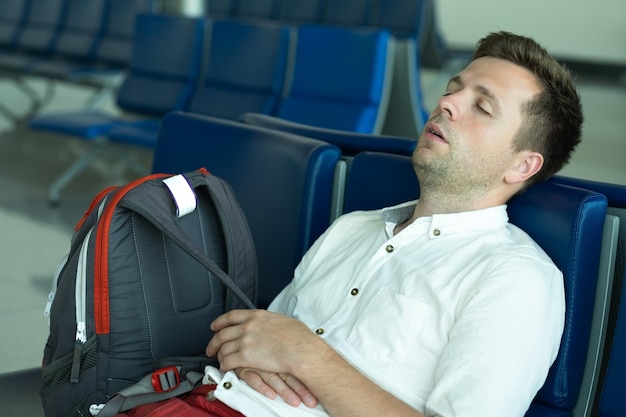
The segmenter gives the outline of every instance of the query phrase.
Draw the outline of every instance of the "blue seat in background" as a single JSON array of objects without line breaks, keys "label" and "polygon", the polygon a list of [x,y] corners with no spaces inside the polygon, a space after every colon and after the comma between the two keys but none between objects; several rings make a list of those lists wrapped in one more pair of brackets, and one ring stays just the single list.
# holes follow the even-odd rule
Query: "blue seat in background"
[{"label": "blue seat in background", "polygon": [[[211,23],[209,43],[204,49],[209,52],[199,86],[195,89],[187,107],[182,110],[214,117],[236,120],[244,112],[274,113],[283,92],[287,69],[287,64],[290,40],[290,28],[268,21],[218,20]],[[113,128],[106,134],[109,140],[121,143],[140,144],[147,147],[155,147],[159,125],[155,119],[123,124]]]},{"label": "blue seat in background", "polygon": [[287,75],[287,65],[290,41],[290,31],[288,27],[271,22],[254,21],[216,20],[211,25],[210,43],[207,47],[208,55],[200,86],[194,93],[188,108],[190,112],[198,113],[235,120],[244,112],[257,112],[271,115],[275,112],[282,95]]},{"label": "blue seat in background", "polygon": [[[116,103],[120,110],[142,119],[153,118],[146,123],[158,124],[160,117],[171,111],[185,108],[197,83],[200,70],[205,23],[205,19],[159,14],[140,14],[137,19],[131,60],[128,71],[116,95]],[[70,136],[94,142],[94,146],[59,178],[54,182],[50,190],[50,203],[58,203],[61,189],[83,170],[92,160],[101,154],[114,152],[119,158],[128,158],[127,153],[120,153],[101,140],[113,127],[132,122],[124,115],[111,114],[96,110],[44,114],[30,119],[30,128]],[[146,169],[129,162],[135,170],[145,173]]]},{"label": "blue seat in background", "polygon": [[416,145],[416,139],[397,136],[365,134],[325,128],[297,123],[286,120],[273,116],[256,113],[246,113],[241,116],[239,120],[244,123],[263,127],[322,140],[337,146],[341,149],[343,156],[353,156],[365,151],[374,152],[381,152],[409,156],[411,155]]},{"label": "blue seat in background", "polygon": [[208,4],[206,12],[209,18],[213,19],[224,18],[228,18],[233,16],[235,12],[235,0],[210,0]]},{"label": "blue seat in background", "polygon": [[362,27],[368,26],[375,13],[372,6],[372,0],[336,0],[332,1],[327,1],[323,23],[331,25],[361,26]]},{"label": "blue seat in background", "polygon": [[[64,0],[28,0],[22,22],[15,34],[13,46],[9,49],[0,51],[0,76],[10,79],[14,85],[31,101],[31,108],[27,113],[28,117],[36,112],[51,96],[52,92],[50,82],[42,96],[23,79],[22,75],[29,70],[32,64],[38,59],[44,57],[48,58],[52,51],[64,18],[66,9]],[[6,106],[0,105],[1,112],[16,122],[23,118],[15,116]]]},{"label": "blue seat in background", "polygon": [[95,45],[91,62],[87,65],[73,69],[72,73],[67,76],[70,81],[94,87],[96,90],[93,95],[89,97],[84,107],[90,109],[94,108],[105,99],[113,99],[122,79],[123,73],[130,63],[132,52],[135,27],[135,22],[138,15],[153,12],[155,7],[154,0],[106,0],[107,4],[105,10],[104,25]]},{"label": "blue seat in background", "polygon": [[442,69],[447,59],[447,47],[439,31],[439,27],[436,18],[436,6],[434,0],[374,0],[377,12],[373,21],[374,25],[386,28],[399,38],[413,38],[417,40],[417,48],[414,52],[419,55],[419,59],[425,67],[433,69]]},{"label": "blue seat in background", "polygon": [[96,46],[105,23],[106,0],[66,0],[66,15],[51,52],[52,56],[37,60],[29,67],[29,73],[31,74],[54,78],[67,78],[75,69],[89,64],[93,59]]},{"label": "blue seat in background", "polygon": [[237,0],[235,6],[234,15],[238,18],[270,19],[274,19],[280,2],[280,0]]},{"label": "blue seat in background", "polygon": [[294,268],[304,253],[314,241],[329,225],[335,167],[340,156],[340,150],[332,145],[313,139],[248,125],[237,122],[189,113],[174,112],[163,119],[154,158],[153,172],[178,173],[203,167],[230,183],[248,220],[256,248],[259,268],[259,305],[265,307],[292,278]]},{"label": "blue seat in background", "polygon": [[[603,226],[606,217],[607,201],[605,196],[596,192],[549,182],[532,185],[525,193],[508,202],[508,210],[511,222],[524,230],[544,248],[564,274],[566,294],[566,323],[559,353],[544,385],[531,405],[526,417],[573,416],[582,383],[595,300],[593,296],[596,290]],[[349,173],[345,194],[344,211],[380,208],[416,198],[419,193],[409,157],[376,153],[355,156]],[[388,192],[392,184],[396,192]]]},{"label": "blue seat in background", "polygon": [[42,56],[49,58],[66,15],[66,0],[31,0],[21,29],[18,33],[15,42],[15,47],[9,52],[0,53],[0,70],[18,72],[28,70],[33,61]]},{"label": "blue seat in background", "polygon": [[289,91],[280,106],[277,116],[287,120],[321,127],[365,133],[380,133],[386,116],[393,68],[393,40],[389,32],[382,30],[361,30],[313,25],[302,25],[298,29],[293,80]]},{"label": "blue seat in background", "polygon": [[133,41],[135,30],[135,22],[138,15],[152,12],[154,8],[154,0],[107,0],[107,7],[105,19],[105,25],[94,52],[94,66],[103,69],[109,69],[111,68],[115,70],[124,69],[129,65],[131,59],[133,46]]},{"label": "blue seat in background", "polygon": [[324,15],[325,5],[325,0],[299,0],[297,1],[282,1],[277,12],[277,19],[288,24],[314,24],[322,21],[322,16]]},{"label": "blue seat in background", "polygon": [[24,19],[27,13],[29,1],[27,0],[13,0],[0,2],[0,46],[4,52],[5,51],[9,50],[15,46],[16,39],[24,21]]}]

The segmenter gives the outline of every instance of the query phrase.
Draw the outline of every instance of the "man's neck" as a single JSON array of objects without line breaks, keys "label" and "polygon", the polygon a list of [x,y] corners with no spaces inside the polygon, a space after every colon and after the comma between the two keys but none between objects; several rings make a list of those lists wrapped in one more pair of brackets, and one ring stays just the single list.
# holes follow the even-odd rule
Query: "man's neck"
[{"label": "man's neck", "polygon": [[437,194],[434,195],[426,193],[422,193],[410,218],[394,227],[394,235],[398,233],[419,218],[432,216],[436,214],[448,214],[479,210],[500,205],[505,204],[507,200],[502,198],[493,198],[488,194],[478,198],[473,199],[467,195],[460,196],[456,195],[452,196],[445,196]]}]

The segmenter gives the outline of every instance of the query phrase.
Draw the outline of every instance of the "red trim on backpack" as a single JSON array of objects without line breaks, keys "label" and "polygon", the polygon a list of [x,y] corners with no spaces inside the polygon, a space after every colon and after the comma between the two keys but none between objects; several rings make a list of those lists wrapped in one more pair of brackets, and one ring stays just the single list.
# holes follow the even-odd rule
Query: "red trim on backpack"
[{"label": "red trim on backpack", "polygon": [[138,179],[120,188],[112,197],[108,203],[103,213],[96,232],[96,239],[94,261],[94,317],[96,334],[108,334],[110,329],[109,293],[108,282],[108,263],[109,231],[114,211],[120,201],[126,193],[143,183],[155,179],[168,177],[172,174],[153,174]]},{"label": "red trim on backpack", "polygon": [[111,186],[106,188],[101,191],[95,196],[87,210],[84,213],[82,217],[75,226],[74,231],[77,232],[83,225],[90,213],[97,207],[98,207],[101,202],[106,195],[118,186]]}]

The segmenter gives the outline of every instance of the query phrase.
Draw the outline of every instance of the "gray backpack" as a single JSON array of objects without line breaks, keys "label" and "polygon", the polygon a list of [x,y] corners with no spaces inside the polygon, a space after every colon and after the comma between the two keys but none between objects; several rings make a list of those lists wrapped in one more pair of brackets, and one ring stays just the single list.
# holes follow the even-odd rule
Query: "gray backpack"
[{"label": "gray backpack", "polygon": [[50,332],[44,351],[41,396],[46,417],[92,416],[117,393],[135,385],[147,375],[152,375],[151,389],[159,393],[166,392],[175,395],[188,369],[201,370],[209,359],[202,354],[212,335],[209,325],[218,315],[235,308],[254,308],[257,280],[256,255],[248,226],[230,185],[203,169],[186,174],[174,176],[162,174],[149,175],[124,186],[108,188],[97,196],[76,228],[68,255],[56,275],[46,311],[50,322]]}]

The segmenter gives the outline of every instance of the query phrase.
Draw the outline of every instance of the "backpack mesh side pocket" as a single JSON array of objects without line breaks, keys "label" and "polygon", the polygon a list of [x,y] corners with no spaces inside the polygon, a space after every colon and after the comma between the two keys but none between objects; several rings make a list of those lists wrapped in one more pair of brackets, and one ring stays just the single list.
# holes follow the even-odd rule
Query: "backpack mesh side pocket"
[{"label": "backpack mesh side pocket", "polygon": [[[60,387],[70,382],[70,380],[73,364],[73,352],[71,352],[56,360],[49,365],[43,368],[43,375],[40,393],[43,398]],[[97,336],[93,336],[82,346],[80,375],[96,365],[97,361]]]}]

